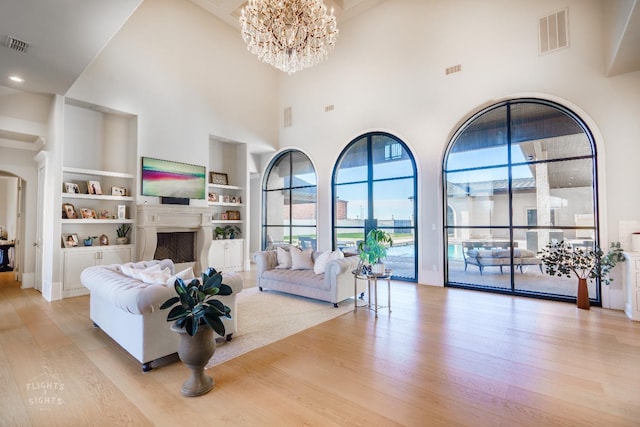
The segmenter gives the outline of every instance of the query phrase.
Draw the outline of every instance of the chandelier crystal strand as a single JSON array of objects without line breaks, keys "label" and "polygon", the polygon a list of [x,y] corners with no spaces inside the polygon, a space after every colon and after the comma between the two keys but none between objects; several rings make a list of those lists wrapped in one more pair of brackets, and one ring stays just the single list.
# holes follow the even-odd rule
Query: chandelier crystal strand
[{"label": "chandelier crystal strand", "polygon": [[249,0],[248,4],[242,9],[240,20],[242,36],[247,45],[247,49],[261,60],[291,75],[295,72],[314,65],[325,59],[334,46],[338,35],[336,20],[332,10],[329,15],[322,0]]}]

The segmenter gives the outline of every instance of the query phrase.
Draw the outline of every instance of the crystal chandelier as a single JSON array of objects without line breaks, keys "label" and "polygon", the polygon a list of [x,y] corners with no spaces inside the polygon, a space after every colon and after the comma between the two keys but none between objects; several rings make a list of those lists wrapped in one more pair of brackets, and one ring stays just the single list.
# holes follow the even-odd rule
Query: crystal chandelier
[{"label": "crystal chandelier", "polygon": [[314,65],[325,59],[334,46],[338,35],[335,16],[327,13],[326,7],[321,0],[249,0],[247,5],[242,9],[240,20],[242,36],[247,45],[248,50],[263,61],[291,75],[295,72]]}]

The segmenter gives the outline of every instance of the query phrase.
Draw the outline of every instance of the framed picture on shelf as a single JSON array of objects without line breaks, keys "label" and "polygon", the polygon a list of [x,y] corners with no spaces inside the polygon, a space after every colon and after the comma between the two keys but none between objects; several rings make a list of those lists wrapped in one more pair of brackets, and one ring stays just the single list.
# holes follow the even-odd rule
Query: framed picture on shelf
[{"label": "framed picture on shelf", "polygon": [[209,175],[210,179],[210,183],[214,184],[223,185],[228,185],[228,176],[226,173],[214,172],[210,172]]},{"label": "framed picture on shelf", "polygon": [[100,210],[98,216],[99,219],[110,219],[111,217],[110,212],[107,210]]},{"label": "framed picture on shelf", "polygon": [[228,216],[227,212],[222,212],[220,215],[220,219],[223,220],[227,220],[229,219]]},{"label": "framed picture on shelf", "polygon": [[126,219],[126,205],[118,205],[117,214],[117,219]]},{"label": "framed picture on shelf", "polygon": [[69,182],[65,182],[64,185],[66,194],[67,193],[80,193],[79,188],[79,186],[75,183]]},{"label": "framed picture on shelf", "polygon": [[99,240],[101,246],[105,246],[109,245],[109,240],[107,235],[106,234],[102,234],[99,239]]},{"label": "framed picture on shelf", "polygon": [[100,187],[100,182],[98,181],[89,180],[87,183],[88,188],[88,192],[89,194],[98,195],[102,195],[101,186]]},{"label": "framed picture on shelf", "polygon": [[69,219],[77,219],[78,217],[77,213],[74,206],[71,204],[66,203],[64,204],[63,205],[63,217]]},{"label": "framed picture on shelf", "polygon": [[83,219],[97,219],[97,217],[96,213],[94,209],[86,208],[81,208],[81,214]]},{"label": "framed picture on shelf", "polygon": [[114,196],[127,196],[127,191],[125,187],[120,187],[112,186],[111,189],[111,195]]},{"label": "framed picture on shelf", "polygon": [[230,196],[228,195],[224,195],[220,196],[222,197],[222,203],[230,203]]},{"label": "framed picture on shelf", "polygon": [[237,198],[236,196],[231,196],[230,201],[230,203],[236,204],[238,203]]},{"label": "framed picture on shelf", "polygon": [[77,234],[73,233],[69,234],[62,234],[62,243],[64,248],[77,247],[78,245],[78,239]]},{"label": "framed picture on shelf", "polygon": [[218,202],[218,197],[217,193],[208,193],[208,201],[211,202]]}]

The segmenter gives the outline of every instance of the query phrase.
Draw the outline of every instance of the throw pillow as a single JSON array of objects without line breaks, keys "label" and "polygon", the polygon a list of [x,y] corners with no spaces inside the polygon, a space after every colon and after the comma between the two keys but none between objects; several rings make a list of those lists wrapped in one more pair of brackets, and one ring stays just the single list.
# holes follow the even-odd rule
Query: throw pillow
[{"label": "throw pillow", "polygon": [[188,267],[187,269],[181,271],[176,274],[176,277],[180,278],[184,281],[190,280],[195,278],[194,272],[192,267]]},{"label": "throw pillow", "polygon": [[326,264],[328,263],[331,252],[332,251],[328,250],[323,252],[317,257],[313,267],[314,271],[315,274],[320,275],[318,274],[323,274],[326,268]]},{"label": "throw pillow", "polygon": [[123,274],[127,276],[135,279],[142,280],[141,275],[143,272],[146,273],[161,271],[161,268],[159,264],[156,264],[147,268],[138,269],[125,265],[121,265],[120,268]]},{"label": "throw pillow", "polygon": [[325,273],[327,263],[332,260],[343,258],[344,256],[343,252],[339,250],[333,251],[328,250],[321,253],[316,259],[314,266],[314,273],[318,275]]},{"label": "throw pillow", "polygon": [[150,284],[165,284],[171,275],[170,268],[165,268],[164,270],[156,271],[148,271],[144,270],[139,272],[140,280],[145,283]]},{"label": "throw pillow", "polygon": [[291,268],[292,264],[292,258],[290,252],[282,248],[278,247],[276,249],[278,266],[277,264],[276,269],[287,269]]},{"label": "throw pillow", "polygon": [[291,258],[291,270],[313,270],[314,266],[312,258],[313,249],[310,248],[303,251],[297,248],[292,247],[290,250]]},{"label": "throw pillow", "polygon": [[188,267],[187,269],[183,270],[172,276],[171,276],[165,281],[167,285],[173,288],[176,280],[178,278],[180,278],[186,283],[192,282],[190,281],[195,278],[194,273],[192,267]]}]

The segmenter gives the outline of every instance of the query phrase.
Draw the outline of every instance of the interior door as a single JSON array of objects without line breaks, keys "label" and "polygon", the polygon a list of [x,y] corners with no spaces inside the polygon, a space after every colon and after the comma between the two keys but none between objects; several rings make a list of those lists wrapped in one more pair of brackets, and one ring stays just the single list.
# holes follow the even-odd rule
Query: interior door
[{"label": "interior door", "polygon": [[36,228],[36,239],[34,243],[35,251],[34,282],[34,288],[42,292],[42,270],[43,248],[43,223],[44,217],[43,213],[44,207],[45,182],[47,165],[43,163],[38,166],[38,185],[37,189],[38,193],[37,197]]}]

